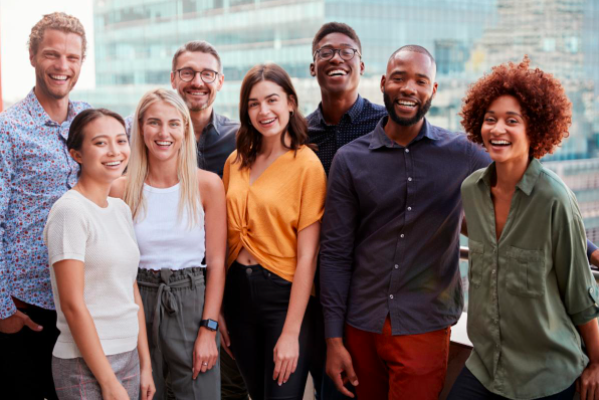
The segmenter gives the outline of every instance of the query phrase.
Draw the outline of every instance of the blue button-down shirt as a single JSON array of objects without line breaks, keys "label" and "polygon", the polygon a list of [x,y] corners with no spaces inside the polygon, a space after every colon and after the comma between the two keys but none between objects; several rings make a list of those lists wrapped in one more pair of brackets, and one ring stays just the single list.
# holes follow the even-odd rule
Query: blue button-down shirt
[{"label": "blue button-down shirt", "polygon": [[49,309],[54,309],[48,263],[47,250],[43,242],[42,233],[50,208],[64,193],[76,184],[79,165],[69,156],[66,145],[70,124],[78,112],[91,107],[86,103],[70,101],[67,120],[61,124],[52,121],[39,102],[32,90],[27,97],[0,114],[0,320],[9,317],[16,311],[11,295],[26,303]]},{"label": "blue button-down shirt", "polygon": [[322,113],[322,104],[320,104],[316,110],[307,116],[309,136],[310,142],[318,146],[316,153],[322,163],[326,173],[329,173],[330,167],[337,150],[346,144],[372,131],[380,119],[386,115],[385,107],[377,104],[374,104],[358,95],[356,102],[351,107],[343,116],[337,125],[333,125],[327,124]]},{"label": "blue button-down shirt", "polygon": [[441,329],[456,323],[462,311],[463,301],[459,272],[459,234],[462,211],[460,189],[462,181],[474,171],[488,165],[490,160],[486,152],[465,137],[431,125],[426,121],[416,138],[406,148],[390,140],[384,132],[387,116],[379,122],[374,131],[341,148],[335,157],[330,173],[322,232],[320,260],[321,300],[324,308],[326,337],[342,337],[345,323],[364,331],[381,333],[385,319],[389,314],[393,335],[417,334]]}]

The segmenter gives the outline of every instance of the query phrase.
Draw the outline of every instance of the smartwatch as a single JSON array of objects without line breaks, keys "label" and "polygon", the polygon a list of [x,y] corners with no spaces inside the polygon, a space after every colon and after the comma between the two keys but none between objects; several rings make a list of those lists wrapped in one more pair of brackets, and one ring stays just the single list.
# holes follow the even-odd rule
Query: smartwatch
[{"label": "smartwatch", "polygon": [[204,327],[211,331],[217,331],[218,329],[218,322],[214,320],[210,319],[205,319],[200,321],[200,327]]}]

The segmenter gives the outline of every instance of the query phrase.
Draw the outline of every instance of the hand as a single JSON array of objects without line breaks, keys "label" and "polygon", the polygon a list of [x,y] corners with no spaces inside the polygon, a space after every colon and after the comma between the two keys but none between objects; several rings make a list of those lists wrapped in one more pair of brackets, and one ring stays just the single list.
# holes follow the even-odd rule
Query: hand
[{"label": "hand", "polygon": [[599,400],[599,363],[594,363],[590,362],[587,366],[578,380],[577,379],[576,386],[577,390],[580,394],[580,400]]},{"label": "hand", "polygon": [[290,375],[295,372],[299,356],[299,342],[298,335],[290,334],[283,332],[280,336],[274,348],[274,361],[275,365],[273,375],[273,380],[278,380],[278,385],[280,386],[288,381]]},{"label": "hand", "polygon": [[196,379],[200,372],[204,373],[209,370],[216,364],[218,356],[218,350],[216,344],[216,332],[211,331],[204,327],[201,327],[194,345],[193,360],[193,379]]},{"label": "hand", "polygon": [[8,334],[12,334],[17,333],[25,326],[36,332],[42,331],[43,327],[37,324],[32,320],[24,313],[18,310],[17,309],[16,313],[5,319],[0,319],[0,332]]},{"label": "hand", "polygon": [[151,367],[141,369],[140,374],[140,390],[141,400],[152,400],[153,397],[156,391],[155,385],[153,379]]},{"label": "hand", "polygon": [[103,400],[131,400],[126,390],[116,378],[106,385],[101,385],[102,395]]},{"label": "hand", "polygon": [[345,347],[341,338],[332,338],[327,340],[327,347],[326,370],[327,375],[333,380],[338,391],[351,398],[354,398],[354,394],[349,391],[344,385],[349,381],[353,386],[357,386],[359,383],[353,367],[351,356]]},{"label": "hand", "polygon": [[598,249],[591,253],[590,262],[590,263],[596,267],[599,267],[599,249]]},{"label": "hand", "polygon": [[236,360],[230,348],[230,343],[231,345],[229,334],[225,320],[224,316],[221,311],[218,318],[219,330],[221,337],[221,346],[230,357],[234,360]]}]

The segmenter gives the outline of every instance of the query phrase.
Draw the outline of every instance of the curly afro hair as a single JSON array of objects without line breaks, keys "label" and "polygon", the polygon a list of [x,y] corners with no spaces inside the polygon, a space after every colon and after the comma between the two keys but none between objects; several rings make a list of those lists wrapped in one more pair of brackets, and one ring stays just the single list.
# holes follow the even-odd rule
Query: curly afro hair
[{"label": "curly afro hair", "polygon": [[463,118],[461,123],[468,135],[469,140],[476,143],[483,144],[481,132],[485,114],[493,101],[502,95],[511,95],[519,101],[526,124],[526,131],[530,141],[530,157],[540,158],[548,153],[552,153],[555,147],[560,144],[563,138],[569,135],[568,129],[571,123],[571,104],[559,80],[537,68],[529,69],[530,61],[526,55],[521,63],[517,64],[511,62],[494,67],[491,73],[486,75],[470,86],[463,101],[463,106],[459,115]]}]

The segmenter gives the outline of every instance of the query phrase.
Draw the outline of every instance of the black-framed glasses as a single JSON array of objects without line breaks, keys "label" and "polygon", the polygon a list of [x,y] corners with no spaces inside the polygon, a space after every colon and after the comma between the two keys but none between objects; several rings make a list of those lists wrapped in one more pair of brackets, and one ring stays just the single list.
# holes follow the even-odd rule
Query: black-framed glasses
[{"label": "black-framed glasses", "polygon": [[181,80],[188,82],[192,81],[195,78],[196,74],[200,74],[201,80],[206,83],[210,83],[214,82],[219,73],[215,71],[209,69],[205,69],[201,71],[196,71],[191,68],[182,68],[177,70],[177,72]]},{"label": "black-framed glasses", "polygon": [[332,59],[335,55],[335,53],[338,53],[340,57],[344,60],[348,61],[354,58],[357,53],[361,57],[360,53],[357,49],[346,47],[338,49],[326,47],[316,50],[314,57],[317,57],[322,60],[328,60]]}]

